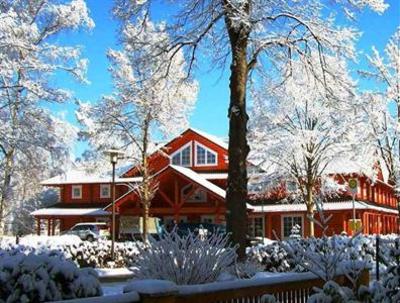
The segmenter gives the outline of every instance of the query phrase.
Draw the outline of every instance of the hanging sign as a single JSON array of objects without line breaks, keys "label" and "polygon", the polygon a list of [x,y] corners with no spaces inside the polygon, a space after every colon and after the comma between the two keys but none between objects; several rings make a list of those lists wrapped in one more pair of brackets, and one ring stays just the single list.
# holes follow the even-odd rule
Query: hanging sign
[{"label": "hanging sign", "polygon": [[349,190],[353,196],[357,195],[358,191],[358,180],[353,178],[351,179],[349,179],[348,184]]}]

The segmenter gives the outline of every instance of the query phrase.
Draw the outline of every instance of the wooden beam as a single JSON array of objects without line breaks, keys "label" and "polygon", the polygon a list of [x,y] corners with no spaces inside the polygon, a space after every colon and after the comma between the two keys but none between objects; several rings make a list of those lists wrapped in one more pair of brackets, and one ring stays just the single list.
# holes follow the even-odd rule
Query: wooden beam
[{"label": "wooden beam", "polygon": [[184,203],[186,203],[188,198],[193,194],[194,194],[195,191],[199,189],[199,186],[196,185],[192,183],[189,184],[192,184],[193,188],[190,190],[188,194],[184,195],[184,196],[180,204],[181,207]]},{"label": "wooden beam", "polygon": [[175,199],[174,203],[179,205],[180,203],[180,198],[179,200],[180,196],[179,188],[177,180],[178,179],[174,179],[174,189]]},{"label": "wooden beam", "polygon": [[166,202],[172,206],[174,206],[174,202],[160,189],[159,188],[158,192],[166,201]]}]

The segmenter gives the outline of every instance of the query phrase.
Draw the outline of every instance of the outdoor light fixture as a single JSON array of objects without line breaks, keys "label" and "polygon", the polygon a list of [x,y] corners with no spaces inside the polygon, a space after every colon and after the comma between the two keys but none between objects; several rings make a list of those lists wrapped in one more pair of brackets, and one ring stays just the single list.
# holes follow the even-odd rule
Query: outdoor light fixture
[{"label": "outdoor light fixture", "polygon": [[121,151],[116,149],[110,149],[106,151],[105,150],[105,154],[109,155],[110,161],[112,165],[112,228],[111,226],[112,232],[111,230],[112,235],[111,252],[111,256],[112,260],[114,260],[115,254],[115,248],[114,250],[115,244],[115,167],[119,159],[122,159],[124,152]]}]

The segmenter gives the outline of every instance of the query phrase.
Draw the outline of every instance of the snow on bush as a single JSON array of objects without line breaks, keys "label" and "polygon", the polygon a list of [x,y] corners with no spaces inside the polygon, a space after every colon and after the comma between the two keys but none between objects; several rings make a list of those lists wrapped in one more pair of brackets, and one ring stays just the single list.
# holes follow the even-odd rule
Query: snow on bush
[{"label": "snow on bush", "polygon": [[9,303],[18,302],[40,302],[79,298],[97,296],[102,294],[101,287],[97,277],[97,273],[91,269],[79,269],[72,261],[66,260],[62,255],[52,252],[36,254],[32,252],[25,254],[17,249],[0,252],[0,302],[5,302]]},{"label": "snow on bush", "polygon": [[[265,271],[276,272],[299,271],[305,271],[305,269],[298,264],[288,248],[288,243],[294,243],[303,247],[305,251],[312,253],[324,253],[324,250],[329,249],[338,252],[343,250],[343,264],[352,260],[356,257],[356,260],[365,262],[368,267],[375,271],[376,251],[376,235],[360,235],[352,240],[348,235],[335,235],[327,238],[327,241],[322,238],[314,238],[300,239],[292,238],[285,241],[277,241],[273,243],[265,245],[259,244],[255,246],[247,248],[247,255],[249,259],[254,260],[263,265]],[[380,265],[381,272],[386,272],[389,264],[394,265],[394,259],[393,255],[394,245],[394,240],[400,237],[397,235],[385,235],[379,237],[390,242],[380,246],[380,254],[382,263]]]},{"label": "snow on bush", "polygon": [[136,264],[136,269],[134,272],[136,279],[150,279],[169,280],[174,282],[179,285],[198,284],[213,282],[217,280],[221,273],[229,271],[229,267],[235,263],[236,259],[236,248],[229,245],[229,239],[227,235],[217,234],[212,234],[208,237],[201,237],[191,233],[181,236],[173,230],[171,233],[166,232],[158,242],[151,237],[147,246],[139,247],[139,255]]},{"label": "snow on bush", "polygon": [[21,239],[20,244],[16,245],[15,240],[5,239],[0,241],[0,250],[10,251],[11,250],[17,250],[26,254],[31,252],[38,254],[49,251],[56,251],[61,254],[66,258],[71,260],[81,267],[93,267],[97,268],[118,267],[128,267],[134,265],[137,256],[139,252],[137,248],[142,243],[138,242],[126,242],[116,243],[115,248],[115,260],[111,260],[111,242],[106,240],[100,240],[95,242],[81,241],[79,237],[75,236],[55,236],[51,237],[41,236],[28,236]]},{"label": "snow on bush", "polygon": [[253,260],[247,259],[246,261],[237,263],[236,265],[232,267],[230,273],[238,278],[243,279],[248,279],[253,277],[259,272],[260,272],[264,271],[264,267],[258,262]]},{"label": "snow on bush", "polygon": [[293,258],[291,258],[280,242],[274,242],[274,243],[266,245],[259,244],[255,246],[247,248],[247,255],[250,260],[256,261],[260,263],[264,267],[264,271],[273,272],[286,272],[294,270],[296,266]]}]

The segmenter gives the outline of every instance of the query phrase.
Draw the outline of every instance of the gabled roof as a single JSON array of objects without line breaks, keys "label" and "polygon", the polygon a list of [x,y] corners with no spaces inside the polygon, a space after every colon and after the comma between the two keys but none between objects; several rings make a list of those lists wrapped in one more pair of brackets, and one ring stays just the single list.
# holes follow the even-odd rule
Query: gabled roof
[{"label": "gabled roof", "polygon": [[228,150],[228,143],[226,142],[222,139],[218,137],[207,133],[194,128],[190,128],[184,132],[191,130],[196,133],[214,143],[227,150]]},{"label": "gabled roof", "polygon": [[181,174],[188,178],[194,182],[215,194],[220,197],[224,199],[225,199],[226,194],[225,190],[222,189],[216,185],[212,183],[194,171],[188,168],[183,167],[174,165],[170,165],[171,168]]},{"label": "gabled roof", "polygon": [[[190,127],[191,128],[188,128],[179,135],[175,137],[163,144],[158,148],[151,153],[150,157],[154,156],[153,155],[161,150],[165,149],[167,147],[173,142],[184,136],[189,131],[193,132],[211,142],[219,146],[227,151],[228,149],[228,143],[223,140],[224,139],[218,138],[219,137],[207,133]],[[131,166],[125,173],[125,174],[136,167],[137,166]]]}]

